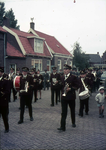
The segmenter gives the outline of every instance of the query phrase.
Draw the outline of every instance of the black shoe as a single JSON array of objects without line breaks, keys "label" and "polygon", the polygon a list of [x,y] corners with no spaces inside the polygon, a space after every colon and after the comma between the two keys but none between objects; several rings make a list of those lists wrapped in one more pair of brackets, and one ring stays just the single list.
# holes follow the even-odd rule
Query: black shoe
[{"label": "black shoe", "polygon": [[30,121],[33,121],[33,117],[30,117]]},{"label": "black shoe", "polygon": [[38,100],[38,98],[35,99]]},{"label": "black shoe", "polygon": [[22,124],[23,122],[24,121],[20,120],[19,119],[18,124]]},{"label": "black shoe", "polygon": [[21,110],[20,106],[19,109],[20,110]]},{"label": "black shoe", "polygon": [[40,97],[39,99],[41,99]]},{"label": "black shoe", "polygon": [[61,131],[65,131],[65,129],[60,127],[61,128],[57,128],[57,130]]},{"label": "black shoe", "polygon": [[9,131],[9,129],[8,129],[4,131],[4,133],[8,133]]},{"label": "black shoe", "polygon": [[55,105],[52,104],[49,106],[53,107]]},{"label": "black shoe", "polygon": [[84,114],[87,115],[88,115],[88,111],[87,113]]},{"label": "black shoe", "polygon": [[76,124],[72,124],[72,127],[76,127]]}]

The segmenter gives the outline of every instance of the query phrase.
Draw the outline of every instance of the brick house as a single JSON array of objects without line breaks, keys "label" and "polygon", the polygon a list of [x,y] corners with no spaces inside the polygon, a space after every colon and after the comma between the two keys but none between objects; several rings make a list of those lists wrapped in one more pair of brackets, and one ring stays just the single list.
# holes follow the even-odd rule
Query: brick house
[{"label": "brick house", "polygon": [[[4,66],[5,70],[5,72],[9,72],[10,67],[12,67],[16,70],[17,67],[22,68],[23,66],[27,66],[29,68],[36,67],[36,70],[39,69],[42,71],[46,69],[49,71],[51,71],[51,67],[53,66],[57,66],[58,68],[58,70],[63,68],[63,64],[66,63],[72,65],[72,56],[62,45],[57,39],[52,36],[36,31],[34,28],[30,28],[28,32],[24,32],[16,29],[10,28],[8,24],[8,26],[6,26],[8,23],[1,27],[0,28],[0,66]],[[29,26],[34,25],[33,21]]]}]

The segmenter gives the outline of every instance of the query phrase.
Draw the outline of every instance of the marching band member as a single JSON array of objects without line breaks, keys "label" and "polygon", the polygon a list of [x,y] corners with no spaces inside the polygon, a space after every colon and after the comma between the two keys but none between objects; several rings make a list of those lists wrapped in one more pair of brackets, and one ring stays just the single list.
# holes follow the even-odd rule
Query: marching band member
[{"label": "marching band member", "polygon": [[[87,76],[86,78],[86,74],[85,70],[81,70],[83,71],[80,71],[80,77],[78,78],[79,80],[79,93],[83,92],[84,90],[85,92],[85,88],[82,82],[84,82],[84,83],[86,87],[87,89],[88,87],[88,92],[91,86],[91,81]],[[82,101],[79,97],[80,101],[79,115],[79,116],[83,117],[83,111],[85,105],[85,114],[88,115],[89,107],[89,97],[85,97]]]},{"label": "marching band member", "polygon": [[5,128],[5,133],[9,132],[9,128],[8,117],[9,111],[8,96],[10,91],[9,88],[9,84],[8,80],[4,77],[3,76],[4,68],[2,67],[0,67],[0,113],[2,116]]},{"label": "marching band member", "polygon": [[[38,91],[40,94],[40,100],[41,98],[41,91],[43,87],[43,77],[40,73],[40,70],[38,68],[37,75],[38,82],[37,91],[37,95],[38,97]],[[38,99],[39,98],[37,98],[37,99]]]},{"label": "marching band member", "polygon": [[45,70],[45,73],[43,75],[44,82],[43,83],[44,91],[46,88],[46,86],[48,91],[49,89],[49,73],[48,75],[47,70]]},{"label": "marching band member", "polygon": [[20,95],[19,93],[20,97],[20,120],[18,121],[18,125],[19,124],[23,123],[24,116],[24,112],[25,106],[26,104],[29,110],[30,121],[33,121],[32,111],[31,96],[32,91],[31,93],[33,86],[33,81],[31,76],[29,75],[28,74],[29,69],[27,67],[23,67],[22,70],[22,76],[20,78]]},{"label": "marching band member", "polygon": [[68,105],[69,105],[71,113],[72,127],[76,127],[75,120],[75,101],[76,97],[75,90],[77,90],[79,86],[78,79],[75,75],[70,74],[71,66],[70,66],[66,64],[64,66],[64,75],[62,79],[63,86],[62,91],[62,95],[61,104],[62,110],[61,117],[60,128],[56,128],[60,131],[65,131],[66,129],[66,121],[67,115]]},{"label": "marching band member", "polygon": [[16,71],[16,76],[21,76],[23,74],[20,72],[20,68],[17,68]]},{"label": "marching band member", "polygon": [[33,85],[32,96],[31,100],[33,97],[33,91],[34,93],[34,102],[38,101],[37,100],[37,90],[38,82],[38,78],[36,74],[35,73],[35,68],[32,68],[30,71],[30,73],[33,79]]},{"label": "marching band member", "polygon": [[14,103],[17,98],[16,95],[17,93],[13,86],[13,79],[14,79],[16,75],[14,71],[14,68],[10,68],[10,72],[8,76],[9,78],[8,77],[10,84],[10,91],[9,98],[9,102],[11,102],[10,97],[11,99],[11,89],[13,93],[13,99]]},{"label": "marching band member", "polygon": [[88,74],[87,72],[86,77],[90,78],[89,79],[91,84],[90,89],[89,89],[92,94],[93,90],[93,83],[95,78],[93,74],[92,73],[92,69],[88,69]]},{"label": "marching band member", "polygon": [[59,91],[58,93],[59,88],[60,76],[60,74],[56,72],[56,67],[52,67],[53,71],[53,74],[52,72],[50,76],[51,88],[51,106],[54,106],[54,94],[56,94],[56,104],[58,104],[58,95]]}]

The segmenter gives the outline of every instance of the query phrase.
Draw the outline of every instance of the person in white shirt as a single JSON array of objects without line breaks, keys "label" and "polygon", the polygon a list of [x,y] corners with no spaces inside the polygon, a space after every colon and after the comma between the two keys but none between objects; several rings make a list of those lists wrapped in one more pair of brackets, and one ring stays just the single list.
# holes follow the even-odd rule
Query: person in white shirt
[{"label": "person in white shirt", "polygon": [[104,109],[104,104],[106,96],[104,92],[104,87],[100,87],[98,90],[99,92],[95,97],[96,102],[97,100],[97,105],[99,109],[99,118],[103,118],[105,116],[103,115]]}]

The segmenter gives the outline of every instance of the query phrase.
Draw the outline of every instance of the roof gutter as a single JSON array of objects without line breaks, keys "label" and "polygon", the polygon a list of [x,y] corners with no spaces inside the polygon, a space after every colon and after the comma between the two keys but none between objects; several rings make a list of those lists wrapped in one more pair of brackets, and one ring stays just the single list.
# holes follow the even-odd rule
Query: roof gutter
[{"label": "roof gutter", "polygon": [[46,40],[45,43],[50,53],[52,58],[51,58],[52,60],[53,56],[49,47],[47,43],[46,44]]}]

